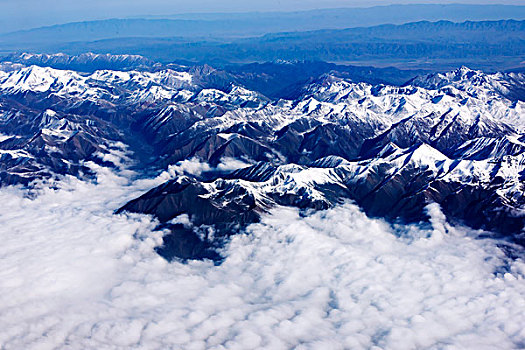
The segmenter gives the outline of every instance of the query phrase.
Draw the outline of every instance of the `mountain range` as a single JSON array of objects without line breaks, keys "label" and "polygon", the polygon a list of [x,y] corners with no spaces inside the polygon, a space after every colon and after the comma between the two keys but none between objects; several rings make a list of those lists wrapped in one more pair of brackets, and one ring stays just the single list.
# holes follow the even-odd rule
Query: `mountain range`
[{"label": "mountain range", "polygon": [[[306,212],[330,208],[345,201],[355,201],[369,216],[386,218],[392,223],[424,223],[429,219],[424,208],[430,203],[438,203],[449,219],[479,230],[480,237],[489,236],[509,245],[524,246],[525,200],[525,74],[514,72],[490,74],[464,67],[443,73],[420,74],[401,83],[372,82],[381,72],[370,70],[368,82],[353,68],[318,63],[320,75],[289,85],[287,93],[268,94],[263,81],[272,77],[278,65],[285,65],[287,70],[300,69],[306,62],[282,62],[257,66],[248,74],[197,65],[192,66],[156,64],[138,56],[41,56],[21,55],[17,62],[2,62],[0,77],[0,185],[5,186],[15,184],[30,186],[34,180],[51,180],[65,174],[93,180],[87,161],[114,169],[120,166],[114,155],[126,148],[140,174],[147,176],[167,170],[170,175],[166,182],[124,205],[118,212],[149,213],[157,218],[160,226],[170,231],[157,251],[168,259],[210,258],[220,262],[220,248],[229,237],[260,218],[262,214],[277,206],[294,206]],[[85,59],[122,69],[77,71],[23,64],[35,60],[75,64]],[[191,219],[191,226],[176,220],[185,213]],[[390,70],[400,80],[406,71]]]}]

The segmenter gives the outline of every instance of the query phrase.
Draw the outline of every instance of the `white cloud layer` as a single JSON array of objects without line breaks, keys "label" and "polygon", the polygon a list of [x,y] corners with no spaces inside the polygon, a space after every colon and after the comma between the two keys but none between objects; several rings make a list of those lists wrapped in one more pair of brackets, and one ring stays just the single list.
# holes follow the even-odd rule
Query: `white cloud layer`
[{"label": "white cloud layer", "polygon": [[[34,199],[25,198],[23,190],[10,188],[0,190],[0,314],[0,349],[256,349],[358,349],[362,348],[417,349],[428,348],[451,349],[523,348],[525,344],[525,265],[522,260],[508,262],[492,241],[471,239],[467,230],[447,226],[438,207],[430,206],[429,211],[433,217],[433,229],[425,230],[412,226],[404,228],[403,235],[382,221],[369,219],[353,205],[348,204],[303,218],[293,209],[280,208],[264,218],[263,222],[250,227],[247,234],[234,237],[226,251],[227,259],[220,267],[209,262],[167,263],[152,250],[161,240],[162,233],[153,231],[155,224],[149,217],[137,215],[113,215],[112,211],[158,181],[131,181],[100,168],[98,185],[71,179],[62,182],[59,190],[42,189]],[[506,264],[508,272],[494,273]]]},{"label": "white cloud layer", "polygon": [[195,157],[181,161],[180,161],[173,165],[168,166],[167,170],[161,173],[157,178],[167,181],[181,175],[187,175],[200,176],[203,172],[207,172],[215,170],[227,172],[250,166],[251,164],[240,160],[229,157],[223,157],[220,162],[216,167],[212,167],[206,162],[201,161],[199,158]]}]

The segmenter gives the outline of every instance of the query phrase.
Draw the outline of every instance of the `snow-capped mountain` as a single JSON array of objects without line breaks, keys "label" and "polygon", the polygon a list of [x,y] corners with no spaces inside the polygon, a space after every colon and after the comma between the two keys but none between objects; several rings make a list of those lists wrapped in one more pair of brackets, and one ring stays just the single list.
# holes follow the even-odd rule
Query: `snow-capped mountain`
[{"label": "snow-capped mountain", "polygon": [[486,95],[486,97],[503,96],[513,100],[525,100],[525,92],[524,88],[525,80],[525,75],[522,73],[499,73],[487,75],[480,71],[475,71],[463,66],[459,69],[451,72],[431,74],[417,77],[408,82],[407,85],[419,86],[426,89],[437,90],[453,87],[455,89],[466,93],[471,96],[479,97],[481,95]]},{"label": "snow-capped mountain", "polygon": [[[152,91],[163,91],[170,100],[174,93],[186,87],[192,88],[191,74],[167,70],[154,73],[132,71],[128,72],[114,71],[98,71],[89,75],[85,75],[72,71],[36,66],[31,66],[3,74],[0,78],[0,88],[4,94],[13,95],[24,93],[45,93],[63,98],[89,100],[115,100],[132,96],[136,98]],[[166,98],[161,93],[157,98]]]},{"label": "snow-capped mountain", "polygon": [[[424,206],[432,202],[439,203],[448,217],[476,228],[493,231],[500,238],[524,244],[525,200],[525,112],[524,75],[515,73],[486,74],[463,67],[453,72],[416,77],[402,86],[368,84],[325,74],[293,91],[294,99],[271,99],[256,91],[252,91],[209,66],[181,70],[167,69],[148,71],[98,70],[86,73],[35,66],[22,67],[8,66],[0,73],[0,184],[25,183],[62,174],[89,176],[89,170],[82,165],[88,160],[112,167],[107,154],[124,143],[132,151],[139,169],[162,171],[173,165],[187,162],[206,165],[204,172],[179,171],[174,173],[171,180],[127,204],[122,210],[153,214],[173,232],[160,251],[166,257],[218,257],[212,248],[244,225],[258,221],[262,213],[275,206],[293,206],[305,209],[324,209],[346,200],[356,201],[369,215],[385,217],[392,221],[416,222],[425,220]],[[189,214],[194,226],[189,228],[171,221],[182,214]],[[213,238],[202,235],[202,227],[215,227]]]}]

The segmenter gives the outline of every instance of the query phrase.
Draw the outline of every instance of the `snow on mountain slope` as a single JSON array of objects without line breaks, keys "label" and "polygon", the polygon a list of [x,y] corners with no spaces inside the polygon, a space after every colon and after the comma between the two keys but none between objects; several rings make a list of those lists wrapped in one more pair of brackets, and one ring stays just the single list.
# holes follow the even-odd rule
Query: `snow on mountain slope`
[{"label": "snow on mountain slope", "polygon": [[[331,77],[325,77],[319,81],[306,87],[301,97],[293,101],[282,100],[252,108],[208,108],[185,129],[174,133],[168,143],[161,139],[162,147],[168,161],[172,163],[182,160],[188,156],[198,154],[208,160],[212,154],[207,151],[210,133],[235,132],[276,150],[291,162],[308,163],[325,156],[333,155],[340,156],[348,160],[372,156],[390,142],[402,148],[425,142],[451,158],[464,143],[475,139],[517,137],[523,132],[525,117],[522,102],[509,100],[501,96],[489,103],[481,99],[460,95],[456,96],[443,95],[442,92],[415,87],[372,86],[362,83],[354,83]],[[206,92],[207,102],[214,101],[222,107],[225,93],[203,90],[201,97]],[[256,160],[264,160],[262,156],[246,149],[247,155]],[[227,143],[218,143],[227,148]]]},{"label": "snow on mountain slope", "polygon": [[[498,90],[504,82],[517,88],[523,88],[525,78],[520,75],[521,80],[504,80],[501,74],[487,75],[480,72],[470,71],[477,74],[469,80],[464,77],[459,83],[444,76],[438,75],[428,78],[432,83],[416,78],[403,87],[387,86],[383,85],[373,86],[367,84],[349,82],[335,77],[327,76],[305,88],[302,100],[315,99],[309,102],[308,108],[309,112],[322,107],[317,101],[347,107],[336,110],[340,113],[346,110],[358,117],[364,118],[375,117],[376,114],[388,116],[392,124],[410,116],[437,114],[442,115],[447,112],[454,116],[458,115],[467,122],[482,116],[495,121],[509,123],[520,131],[524,131],[525,119],[525,103],[515,99],[509,99]],[[463,68],[450,74],[454,76],[460,72],[465,72]],[[479,80],[491,82],[480,84]]]},{"label": "snow on mountain slope", "polygon": [[211,181],[201,182],[190,176],[177,177],[126,204],[120,211],[137,212],[151,214],[163,222],[169,222],[183,214],[187,214],[195,226],[193,231],[184,231],[187,238],[210,226],[214,227],[213,238],[194,238],[199,244],[180,245],[177,236],[166,236],[161,252],[168,260],[176,257],[183,258],[210,257],[210,250],[221,246],[224,238],[238,232],[239,228],[259,221],[261,215],[276,206],[294,206],[308,211],[332,208],[346,199],[352,199],[371,215],[407,222],[425,220],[425,207],[430,203],[439,203],[450,219],[465,222],[477,229],[492,230],[495,237],[523,245],[525,241],[523,235],[525,216],[524,179],[525,155],[521,154],[498,162],[487,160],[479,161],[450,159],[428,145],[423,145],[410,149],[397,149],[388,156],[359,162],[337,161],[333,157],[327,161],[322,160],[310,167],[290,164],[275,167],[267,163],[257,163],[251,167],[236,171]]},{"label": "snow on mountain slope", "polygon": [[84,93],[88,87],[85,81],[86,79],[76,72],[70,71],[61,71],[50,68],[45,68],[37,66],[30,66],[32,67],[23,68],[17,71],[11,72],[3,76],[0,84],[0,88],[4,93],[13,94],[27,92],[31,92],[42,93],[51,91],[54,92],[63,91],[64,96],[65,94]]},{"label": "snow on mountain slope", "polygon": [[459,157],[469,159],[482,159],[493,158],[500,159],[508,155],[514,156],[525,152],[525,148],[524,137],[510,136],[506,136],[502,138],[490,138],[486,137],[475,139],[468,141],[457,150],[456,155]]},{"label": "snow on mountain slope", "polygon": [[525,82],[525,75],[522,73],[504,73],[486,74],[481,71],[473,70],[463,66],[457,70],[444,73],[438,73],[417,77],[411,80],[408,84],[434,90],[439,90],[449,87],[453,87],[458,90],[468,93],[471,96],[479,98],[482,95],[494,96],[498,95],[511,98],[525,99],[525,95],[517,95],[519,92],[524,93],[523,86]]},{"label": "snow on mountain slope", "polygon": [[185,88],[193,89],[192,78],[188,73],[169,70],[153,73],[132,71],[128,72],[110,71],[97,71],[90,75],[80,74],[76,72],[36,66],[31,66],[18,70],[4,73],[0,78],[0,91],[5,94],[14,95],[27,92],[52,94],[64,98],[92,100],[100,99],[113,100],[133,94],[135,98],[148,93],[155,89],[164,92],[154,96],[159,99],[169,99],[179,91]]},{"label": "snow on mountain slope", "polygon": [[[163,220],[184,213],[192,214],[198,223],[222,227],[220,235],[227,235],[232,228],[228,221],[243,225],[257,221],[261,213],[276,205],[295,206],[301,208],[327,209],[346,199],[355,200],[368,214],[409,222],[425,220],[424,207],[433,201],[441,204],[446,215],[476,228],[486,229],[515,242],[522,242],[523,216],[524,147],[525,115],[523,102],[516,97],[523,87],[523,77],[518,74],[488,74],[463,68],[448,73],[419,77],[402,86],[372,85],[325,75],[301,88],[295,100],[271,100],[226,79],[208,65],[180,72],[169,69],[152,72],[99,70],[89,74],[32,66],[19,69],[8,69],[0,75],[0,125],[2,133],[2,183],[9,184],[62,174],[82,175],[85,160],[100,162],[115,143],[122,142],[135,152],[138,168],[161,170],[176,163],[196,159],[206,165],[201,175],[190,174],[124,206],[126,210],[162,215]],[[219,168],[225,158],[254,166],[231,173]]]},{"label": "snow on mountain slope", "polygon": [[[199,123],[208,124],[200,127],[206,129],[216,124],[221,129],[244,122],[266,123],[267,127],[282,128],[304,117],[339,127],[363,122],[373,129],[376,136],[382,131],[390,130],[389,140],[396,143],[396,137],[411,141],[408,133],[425,142],[434,144],[441,151],[449,154],[450,150],[469,139],[486,136],[491,137],[502,136],[523,132],[524,119],[523,103],[498,96],[487,100],[496,90],[487,88],[486,84],[478,84],[478,80],[488,80],[481,72],[467,71],[463,68],[452,74],[461,76],[461,83],[470,76],[473,87],[482,86],[484,94],[473,96],[459,90],[454,93],[443,89],[454,89],[455,80],[449,79],[447,75],[428,78],[435,83],[440,77],[440,90],[435,90],[412,86],[399,87],[385,86],[373,86],[362,83],[354,83],[328,76],[306,87],[301,98],[292,102],[282,101],[269,105],[263,96],[235,85],[227,91],[193,86],[191,73],[168,70],[153,73],[135,72],[97,71],[90,75],[83,75],[73,72],[33,66],[6,73],[0,79],[0,89],[6,96],[29,92],[51,95],[70,100],[107,101],[113,104],[124,97],[126,105],[167,101],[184,104],[191,101],[193,105],[207,104],[204,120]],[[459,138],[455,141],[449,142],[449,138]],[[412,82],[422,85],[419,79]]]}]

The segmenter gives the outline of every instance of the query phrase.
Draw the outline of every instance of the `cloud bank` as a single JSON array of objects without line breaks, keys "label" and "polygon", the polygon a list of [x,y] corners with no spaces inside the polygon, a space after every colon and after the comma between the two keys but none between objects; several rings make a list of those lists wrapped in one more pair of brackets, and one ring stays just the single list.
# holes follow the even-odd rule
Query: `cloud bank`
[{"label": "cloud bank", "polygon": [[395,228],[382,221],[368,218],[354,205],[349,204],[303,217],[295,209],[279,208],[241,235],[234,237],[225,250],[226,261],[219,267],[210,262],[168,263],[156,254],[152,248],[161,243],[162,232],[154,231],[156,224],[150,217],[138,215],[113,215],[114,209],[153,185],[159,180],[129,180],[128,174],[116,174],[93,165],[98,173],[98,183],[86,183],[72,178],[64,179],[55,190],[41,189],[31,200],[21,188],[0,189],[0,202],[4,203],[0,216],[0,349],[160,349],[173,348],[196,349],[344,349],[377,348],[398,349],[523,348],[525,344],[525,263],[521,260],[509,261],[492,240],[475,240],[467,229],[449,226],[436,205],[427,209],[432,216],[432,228],[424,229],[414,226]]}]

